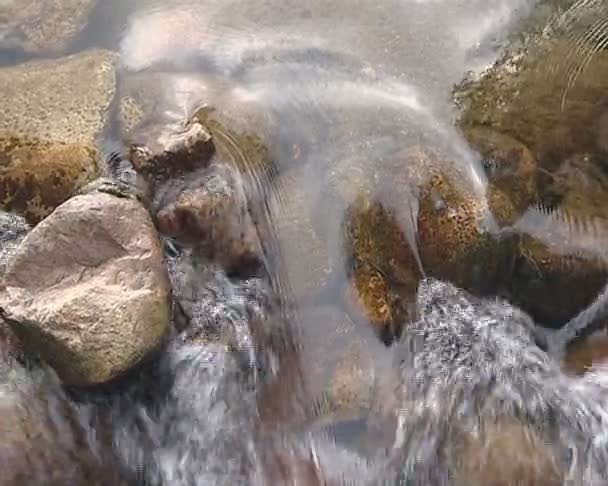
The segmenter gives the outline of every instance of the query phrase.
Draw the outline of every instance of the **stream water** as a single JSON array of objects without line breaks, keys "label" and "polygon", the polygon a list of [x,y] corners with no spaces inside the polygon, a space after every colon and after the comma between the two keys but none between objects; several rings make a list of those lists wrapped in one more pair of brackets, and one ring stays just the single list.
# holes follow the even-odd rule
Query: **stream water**
[{"label": "stream water", "polygon": [[[499,253],[486,253],[483,244],[460,267],[447,257],[478,244],[466,235],[468,220],[457,210],[446,210],[445,225],[429,228],[422,215],[451,206],[453,197],[475,213],[476,233],[501,241],[505,226],[550,246],[558,257],[558,270],[573,265],[572,256],[603,263],[589,272],[604,275],[605,252],[597,247],[604,230],[604,215],[573,215],[557,211],[550,217],[568,229],[567,238],[546,228],[549,203],[540,194],[521,210],[515,225],[505,224],[495,210],[489,184],[512,169],[493,169],[491,160],[470,143],[457,122],[458,112],[452,89],[465,79],[475,80],[492,66],[532,12],[539,18],[557,12],[562,2],[520,0],[98,0],[87,25],[66,48],[71,53],[97,46],[118,52],[118,92],[112,110],[116,111],[98,144],[103,147],[120,147],[189,120],[201,108],[212,108],[226,129],[260,138],[272,168],[245,167],[251,180],[247,196],[263,239],[272,240],[266,262],[275,293],[279,293],[301,347],[300,372],[304,378],[306,392],[298,398],[305,408],[325,395],[338,367],[356,344],[364,349],[348,373],[371,387],[391,367],[390,341],[378,327],[388,326],[366,299],[375,274],[387,290],[390,325],[403,327],[408,311],[402,303],[422,275],[442,275],[442,258],[449,274],[484,294],[508,296],[549,327],[563,324],[573,313],[555,316],[538,302],[552,293],[541,285],[562,280],[527,263],[527,251],[520,252],[501,268]],[[196,312],[209,316],[228,316],[241,326],[257,312],[247,307],[246,289],[220,278],[201,299],[207,299]],[[316,411],[317,427],[328,427],[338,440],[354,447],[369,428],[361,422],[376,397],[354,398],[355,406],[326,414]],[[389,216],[392,233],[401,235],[382,244],[386,218],[371,222],[370,237],[354,249],[349,232],[357,204],[362,204],[364,217],[376,203]],[[562,172],[569,182],[577,172],[568,158],[579,151],[559,148],[529,147],[539,166],[537,174]],[[121,113],[123,100],[137,92],[145,121],[131,130]],[[37,58],[9,45],[0,51],[2,66]],[[605,48],[605,27],[569,37],[573,46],[585,36]],[[423,189],[437,167],[450,189]],[[513,137],[533,131],[490,123],[483,125]],[[251,165],[249,153],[232,134],[225,137],[242,155],[241,165]],[[586,81],[583,72],[580,76],[601,105],[605,103],[603,87]],[[603,170],[603,130],[600,116],[595,142]],[[428,147],[442,155],[416,167]],[[591,291],[576,302],[578,311],[595,295]],[[396,241],[405,241],[409,256],[401,258]],[[442,247],[429,257],[434,240]],[[580,181],[593,179],[585,170]],[[577,284],[568,280],[564,293]],[[547,90],[553,89],[546,70]],[[561,141],[558,120],[555,139]],[[444,232],[458,233],[452,241]],[[384,245],[376,257],[372,249]]]}]

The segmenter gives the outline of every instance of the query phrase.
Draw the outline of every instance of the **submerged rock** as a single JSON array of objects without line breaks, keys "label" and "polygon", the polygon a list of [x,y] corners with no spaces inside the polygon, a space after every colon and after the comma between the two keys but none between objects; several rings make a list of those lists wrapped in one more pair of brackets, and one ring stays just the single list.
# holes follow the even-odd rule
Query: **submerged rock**
[{"label": "submerged rock", "polygon": [[125,372],[158,347],[169,326],[170,288],[157,234],[146,210],[135,200],[100,193],[75,196],[58,208],[26,237],[8,268],[5,278],[6,294],[3,299],[4,312],[13,330],[29,351],[38,354],[54,368],[66,384],[87,385],[105,382]]},{"label": "submerged rock", "polygon": [[34,61],[0,70],[0,90],[4,94],[0,103],[0,204],[3,209],[23,215],[30,224],[37,224],[56,207],[75,193],[77,189],[96,176],[99,170],[99,155],[96,148],[96,138],[103,130],[115,90],[114,55],[108,51],[91,50],[56,60]]},{"label": "submerged rock", "polygon": [[603,287],[608,277],[608,254],[603,244],[608,234],[608,177],[598,165],[597,159],[581,153],[564,161],[555,172],[548,173],[548,178],[551,182],[541,195],[546,205],[531,207],[514,226],[521,236],[513,273],[508,292],[512,301],[526,310],[540,323],[552,327],[559,327],[592,302]]},{"label": "submerged rock", "polygon": [[527,24],[525,31],[514,37],[500,60],[478,79],[467,80],[455,89],[455,97],[461,108],[459,124],[464,127],[485,126],[509,135],[527,146],[543,167],[554,168],[566,156],[576,151],[596,151],[601,148],[606,133],[600,120],[605,116],[605,102],[608,97],[608,56],[604,48],[607,31],[606,23],[596,21],[607,14],[605,1],[581,2],[569,2],[565,11],[558,10],[549,23],[541,15],[540,22]]},{"label": "submerged rock", "polygon": [[562,367],[566,373],[577,375],[582,375],[589,371],[594,367],[603,366],[608,362],[608,335],[605,330],[596,336],[590,336],[583,341],[572,346],[566,354],[562,363]]},{"label": "submerged rock", "polygon": [[483,166],[488,180],[488,204],[499,225],[509,225],[514,223],[523,213],[527,209],[538,200],[537,177],[537,163],[529,150],[522,144],[508,136],[486,128],[479,127],[465,130],[464,136],[473,148],[481,154]]},{"label": "submerged rock", "polygon": [[51,2],[44,0],[4,0],[0,5],[0,20],[3,25],[0,30],[0,47],[7,48],[18,48],[24,51],[38,54],[43,53],[57,53],[65,50],[70,42],[86,25],[88,18],[96,3],[96,0],[60,0]]}]

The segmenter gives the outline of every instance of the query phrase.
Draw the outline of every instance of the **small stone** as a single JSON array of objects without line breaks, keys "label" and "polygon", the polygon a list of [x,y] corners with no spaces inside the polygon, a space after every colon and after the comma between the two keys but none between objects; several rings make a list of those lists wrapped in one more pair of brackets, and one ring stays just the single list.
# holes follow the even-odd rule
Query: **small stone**
[{"label": "small stone", "polygon": [[54,368],[65,384],[90,385],[106,382],[126,372],[158,347],[170,324],[170,284],[163,261],[159,239],[149,215],[143,206],[134,200],[101,193],[75,196],[59,207],[27,236],[19,248],[5,275],[6,292],[2,306],[12,328],[27,350],[38,355]]},{"label": "small stone", "polygon": [[115,89],[114,54],[103,50],[91,50],[59,59],[29,62],[13,67],[0,69],[0,91],[4,94],[0,103],[0,207],[24,216],[30,224],[36,224],[76,192],[78,188],[98,175],[99,167],[99,155],[96,148],[96,138],[104,128]]}]

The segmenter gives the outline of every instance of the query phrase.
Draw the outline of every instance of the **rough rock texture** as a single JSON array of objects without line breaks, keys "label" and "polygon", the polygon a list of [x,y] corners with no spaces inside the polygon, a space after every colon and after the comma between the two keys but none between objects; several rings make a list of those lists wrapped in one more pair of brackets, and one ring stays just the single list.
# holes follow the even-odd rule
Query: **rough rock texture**
[{"label": "rough rock texture", "polygon": [[105,382],[128,370],[158,346],[169,326],[170,287],[157,234],[146,210],[138,202],[101,193],[93,193],[71,198],[56,210],[26,237],[5,274],[6,293],[3,306],[13,329],[28,349],[38,354],[53,366],[65,383],[79,385]]},{"label": "rough rock texture", "polygon": [[82,185],[96,176],[98,169],[98,158],[95,142],[106,122],[107,112],[114,96],[115,86],[114,54],[103,50],[91,50],[57,60],[35,61],[0,70],[0,91],[3,95],[0,101],[0,207],[22,215],[32,224],[37,223],[68,198]]},{"label": "rough rock texture", "polygon": [[0,4],[0,47],[9,48],[19,48],[25,51],[34,53],[59,52],[64,50],[75,35],[83,29],[97,0],[58,0],[54,1],[42,0],[3,0]]},{"label": "rough rock texture", "polygon": [[[19,245],[30,229],[29,225],[21,217],[8,213],[0,212],[0,276],[4,275],[6,267],[13,257],[16,252]],[[2,367],[1,363],[6,362],[12,357],[18,356],[22,353],[22,348],[17,338],[6,322],[0,320],[0,377],[2,372]]]}]

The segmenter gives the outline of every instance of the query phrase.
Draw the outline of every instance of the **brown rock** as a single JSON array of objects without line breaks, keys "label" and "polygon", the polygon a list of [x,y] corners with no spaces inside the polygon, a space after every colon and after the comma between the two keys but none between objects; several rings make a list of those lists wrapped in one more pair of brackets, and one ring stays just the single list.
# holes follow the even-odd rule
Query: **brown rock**
[{"label": "brown rock", "polygon": [[582,154],[566,160],[556,172],[550,175],[553,182],[541,197],[555,207],[550,209],[540,208],[529,210],[515,225],[522,235],[509,292],[513,301],[529,313],[539,322],[552,327],[562,325],[592,302],[608,278],[608,256],[604,243],[608,233],[608,214],[607,210],[608,180],[595,159]]},{"label": "brown rock", "polygon": [[522,144],[507,135],[502,134],[486,128],[474,128],[465,130],[465,137],[474,149],[480,153],[485,171],[489,181],[488,196],[490,209],[500,225],[512,225],[516,220],[527,208],[538,200],[536,178],[538,168],[535,160],[530,151]]},{"label": "brown rock", "polygon": [[551,24],[535,25],[537,32],[518,35],[503,57],[479,79],[464,83],[457,89],[456,96],[462,107],[460,125],[468,127],[486,126],[507,134],[526,145],[543,168],[552,169],[566,157],[576,151],[597,151],[605,139],[605,132],[600,121],[605,114],[605,104],[608,94],[608,55],[602,45],[606,32],[606,26],[596,21],[606,15],[605,3],[570,2],[572,6]]},{"label": "brown rock", "polygon": [[169,326],[170,288],[157,234],[146,210],[135,200],[99,193],[73,197],[58,208],[26,237],[5,274],[6,293],[3,306],[12,328],[28,350],[38,354],[54,368],[66,384],[85,385],[105,382],[125,372],[158,347]]},{"label": "brown rock", "polygon": [[35,53],[64,51],[74,36],[82,30],[96,2],[95,0],[61,0],[50,2],[43,0],[5,0],[0,5],[0,20],[3,25],[3,34],[0,46],[7,48],[20,48],[26,51]]},{"label": "brown rock", "polygon": [[369,409],[376,370],[374,358],[386,350],[367,327],[353,322],[344,311],[333,305],[302,309],[298,316],[302,327],[302,360],[309,389],[312,396],[319,400],[319,407],[316,419],[317,423],[323,423],[332,420],[349,418]]},{"label": "brown rock", "polygon": [[551,327],[560,327],[591,303],[605,284],[608,273],[603,263],[595,258],[564,250],[558,233],[548,233],[542,238],[536,238],[526,235],[522,237],[518,256],[515,262],[509,289],[510,300],[531,315],[536,322]]},{"label": "brown rock", "polygon": [[400,335],[402,326],[413,317],[413,304],[420,275],[417,261],[402,229],[395,218],[394,213],[384,207],[378,202],[370,203],[364,199],[360,199],[348,210],[346,236],[346,253],[352,262],[349,274],[350,278],[345,290],[345,301],[351,315],[357,321],[364,320],[370,324],[384,341],[389,342],[395,337]]},{"label": "brown rock", "polygon": [[56,60],[30,62],[0,70],[0,91],[4,94],[0,103],[0,204],[2,208],[25,216],[29,223],[36,224],[84,184],[98,175],[98,156],[95,145],[96,138],[105,125],[108,110],[115,91],[114,54],[101,50],[91,50]]},{"label": "brown rock", "polygon": [[577,343],[568,350],[562,362],[562,369],[568,373],[576,375],[581,375],[585,373],[594,366],[608,362],[608,335],[605,331],[600,334],[587,337],[583,342]]},{"label": "brown rock", "polygon": [[562,485],[567,472],[560,469],[551,451],[546,445],[546,441],[531,428],[521,423],[510,421],[506,423],[485,423],[477,435],[470,434],[465,443],[462,462],[458,470],[456,484],[460,486],[510,486],[514,485],[529,486],[557,486]]},{"label": "brown rock", "polygon": [[415,147],[404,154],[402,165],[412,171],[418,194],[417,236],[420,257],[425,270],[432,276],[450,281],[459,286],[470,290],[484,293],[493,291],[509,270],[514,248],[512,239],[498,237],[496,233],[497,226],[487,204],[483,188],[477,186],[468,173],[471,169],[466,161],[451,160],[437,150],[421,147]]}]

